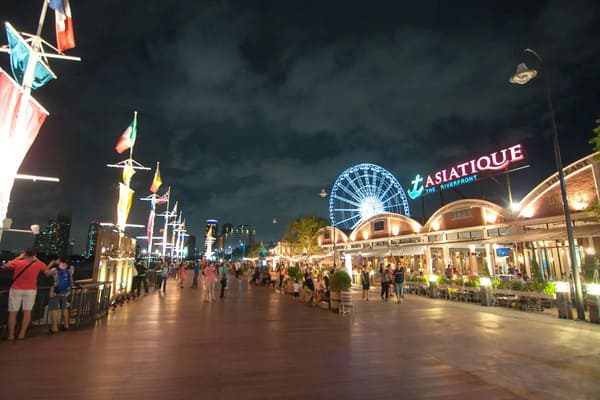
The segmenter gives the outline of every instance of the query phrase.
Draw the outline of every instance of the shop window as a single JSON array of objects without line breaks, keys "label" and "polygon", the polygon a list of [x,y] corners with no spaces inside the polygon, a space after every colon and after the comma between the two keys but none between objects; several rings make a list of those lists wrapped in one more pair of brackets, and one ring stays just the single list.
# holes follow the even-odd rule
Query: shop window
[{"label": "shop window", "polygon": [[481,230],[477,230],[475,231],[471,231],[471,239],[482,239],[483,237],[483,231]]},{"label": "shop window", "polygon": [[429,235],[428,238],[428,242],[430,243],[434,242],[438,242],[442,240],[442,238],[441,234],[437,234],[439,235]]},{"label": "shop window", "polygon": [[458,238],[458,234],[456,233],[447,233],[446,236],[446,240],[457,240]]},{"label": "shop window", "polygon": [[459,232],[458,235],[459,239],[471,239],[471,232]]},{"label": "shop window", "polygon": [[331,236],[330,232],[325,232],[324,235],[324,239],[326,239],[326,240],[331,238]]},{"label": "shop window", "polygon": [[380,231],[384,231],[385,227],[384,221],[376,221],[378,222],[374,222],[373,226],[373,230],[376,232]]},{"label": "shop window", "polygon": [[455,220],[459,219],[470,218],[472,215],[472,210],[470,209],[464,209],[462,210],[458,210],[453,212],[452,215],[452,219]]}]

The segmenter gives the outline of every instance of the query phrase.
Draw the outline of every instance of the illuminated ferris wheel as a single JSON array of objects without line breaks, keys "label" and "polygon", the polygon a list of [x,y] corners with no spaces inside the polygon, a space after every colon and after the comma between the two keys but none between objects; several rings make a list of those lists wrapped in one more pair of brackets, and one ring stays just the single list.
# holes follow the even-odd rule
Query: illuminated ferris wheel
[{"label": "illuminated ferris wheel", "polygon": [[407,198],[403,189],[395,177],[388,170],[373,164],[363,163],[348,168],[338,177],[331,190],[329,205],[329,213],[332,226],[344,229],[352,230],[362,222],[376,215],[384,213],[399,213],[410,217],[410,212]]}]

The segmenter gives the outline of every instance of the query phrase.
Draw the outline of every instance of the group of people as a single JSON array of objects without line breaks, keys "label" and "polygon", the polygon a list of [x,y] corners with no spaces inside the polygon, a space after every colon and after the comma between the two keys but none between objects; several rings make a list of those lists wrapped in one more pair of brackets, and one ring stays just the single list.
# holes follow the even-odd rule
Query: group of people
[{"label": "group of people", "polygon": [[[70,306],[69,301],[73,283],[74,266],[69,265],[67,256],[56,257],[48,265],[38,259],[35,249],[30,248],[14,259],[5,264],[2,268],[14,271],[10,285],[8,301],[8,333],[7,340],[24,339],[31,319],[31,313],[35,303],[38,287],[38,277],[41,273],[52,279],[53,284],[50,289],[48,307],[51,321],[49,332],[53,334],[59,332],[59,320],[62,321],[62,330],[69,330],[69,312]],[[15,334],[17,315],[21,309],[23,313],[22,323],[17,336]]]},{"label": "group of people", "polygon": [[[390,295],[390,287],[393,283],[394,292],[397,304],[402,303],[404,298],[404,286],[406,270],[402,265],[392,269],[390,263],[386,266],[380,265],[380,268],[381,299],[387,302]],[[369,292],[371,284],[371,275],[367,268],[362,268],[360,275],[360,278],[362,286],[362,299],[369,302]]]},{"label": "group of people", "polygon": [[[190,262],[183,260],[177,263],[161,260],[155,265],[156,277],[156,288],[166,293],[167,281],[170,277],[176,280],[178,288],[184,289],[187,269],[193,269],[193,274],[191,288],[196,289],[200,288],[204,290],[204,301],[211,302],[216,300],[215,294],[217,282],[220,282],[220,298],[224,298],[228,282],[228,274],[231,270],[238,278],[241,273],[241,266],[224,262],[220,263],[215,263],[201,260],[194,262]],[[145,266],[141,263],[136,263],[137,277],[139,280],[134,282],[134,289],[139,295],[142,282],[147,292],[147,282],[145,282]]]}]

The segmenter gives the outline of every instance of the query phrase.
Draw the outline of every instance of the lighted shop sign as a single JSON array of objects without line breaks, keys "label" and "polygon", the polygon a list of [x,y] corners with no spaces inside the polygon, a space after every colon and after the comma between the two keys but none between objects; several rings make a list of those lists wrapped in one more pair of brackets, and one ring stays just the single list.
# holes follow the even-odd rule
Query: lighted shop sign
[{"label": "lighted shop sign", "polygon": [[471,183],[479,179],[483,174],[488,175],[495,172],[505,170],[512,164],[524,160],[524,152],[521,144],[517,144],[463,163],[436,172],[423,177],[418,173],[411,182],[411,186],[407,193],[412,200],[418,197],[465,184]]}]

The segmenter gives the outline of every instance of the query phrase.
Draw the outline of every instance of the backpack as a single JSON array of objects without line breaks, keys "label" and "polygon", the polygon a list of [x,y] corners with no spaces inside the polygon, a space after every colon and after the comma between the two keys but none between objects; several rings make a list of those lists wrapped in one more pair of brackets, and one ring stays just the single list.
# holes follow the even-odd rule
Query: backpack
[{"label": "backpack", "polygon": [[389,270],[388,272],[387,268],[383,273],[382,275],[381,282],[385,283],[390,282]]},{"label": "backpack", "polygon": [[72,286],[71,281],[71,273],[69,267],[62,269],[57,267],[56,287],[55,285],[56,293],[61,294],[69,292]]}]

